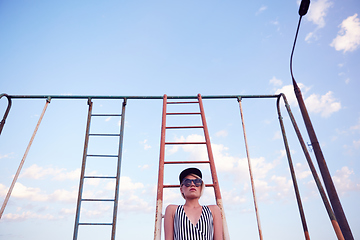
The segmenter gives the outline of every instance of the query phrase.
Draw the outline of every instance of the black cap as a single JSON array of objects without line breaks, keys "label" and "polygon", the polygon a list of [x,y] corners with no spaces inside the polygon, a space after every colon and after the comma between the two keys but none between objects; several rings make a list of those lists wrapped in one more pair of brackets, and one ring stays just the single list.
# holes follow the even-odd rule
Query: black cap
[{"label": "black cap", "polygon": [[179,178],[180,184],[182,183],[183,179],[187,176],[191,174],[194,174],[200,177],[201,178],[202,178],[202,174],[200,170],[196,168],[188,168],[184,170],[180,173]]}]

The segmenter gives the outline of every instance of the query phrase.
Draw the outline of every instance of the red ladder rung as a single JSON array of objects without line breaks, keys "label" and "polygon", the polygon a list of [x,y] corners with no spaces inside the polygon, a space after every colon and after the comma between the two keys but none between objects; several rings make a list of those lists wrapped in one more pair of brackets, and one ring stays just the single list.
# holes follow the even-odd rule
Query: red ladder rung
[{"label": "red ladder rung", "polygon": [[187,164],[194,163],[192,164],[201,163],[210,163],[210,161],[206,161],[194,160],[188,160],[186,161],[165,161],[164,164]]},{"label": "red ladder rung", "polygon": [[[163,188],[178,188],[181,186],[179,185],[163,185]],[[214,187],[214,184],[205,184],[205,187]]]},{"label": "red ladder rung", "polygon": [[167,102],[167,104],[181,104],[196,103],[200,103],[197,101],[182,101],[180,102]]},{"label": "red ladder rung", "polygon": [[171,127],[166,127],[166,129],[175,129],[190,128],[203,128],[203,126],[169,126]]},{"label": "red ladder rung", "polygon": [[169,113],[166,113],[166,115],[199,115],[202,113],[198,112],[173,112]]},{"label": "red ladder rung", "polygon": [[188,144],[206,144],[206,142],[165,142],[165,144],[169,145],[173,145]]}]

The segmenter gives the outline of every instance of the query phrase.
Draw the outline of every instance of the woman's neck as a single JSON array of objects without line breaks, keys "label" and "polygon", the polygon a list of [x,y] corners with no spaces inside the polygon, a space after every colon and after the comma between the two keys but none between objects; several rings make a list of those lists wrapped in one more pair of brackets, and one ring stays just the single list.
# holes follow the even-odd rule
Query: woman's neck
[{"label": "woman's neck", "polygon": [[184,205],[184,206],[192,208],[200,207],[201,205],[199,203],[199,199],[197,198],[193,198],[195,199],[186,199],[186,201]]}]

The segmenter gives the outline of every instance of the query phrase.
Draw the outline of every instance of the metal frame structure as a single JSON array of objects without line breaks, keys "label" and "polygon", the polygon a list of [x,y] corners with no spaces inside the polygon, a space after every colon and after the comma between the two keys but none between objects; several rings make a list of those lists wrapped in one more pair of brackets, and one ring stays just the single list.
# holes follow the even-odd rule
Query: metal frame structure
[{"label": "metal frame structure", "polygon": [[[336,235],[339,240],[344,239],[342,230],[341,230],[334,214],[334,210],[330,204],[327,196],[337,195],[335,188],[326,188],[327,193],[325,192],[307,149],[296,122],[286,98],[284,94],[280,94],[276,95],[218,95],[202,96],[202,99],[237,99],[240,107],[241,120],[243,125],[245,143],[247,142],[246,137],[245,128],[241,105],[241,100],[245,98],[273,98],[277,99],[277,110],[282,134],[289,164],[289,166],[292,178],[300,215],[305,237],[306,240],[310,239],[306,223],[305,216],[301,202],[301,199],[297,185],[295,173],[292,164],[291,156],[280,109],[280,100],[282,98],[291,121],[309,166],[328,214]],[[1,123],[0,131],[4,127],[5,121],[9,113],[12,99],[46,99],[49,103],[51,99],[88,99],[89,102],[93,99],[124,99],[124,101],[131,99],[163,99],[163,96],[82,96],[60,95],[14,95],[0,94],[0,99],[4,96],[7,97],[9,103]],[[167,99],[197,99],[197,96],[167,96]],[[260,240],[262,238],[259,218],[258,216],[256,202],[255,190],[253,189],[254,200],[258,223]],[[249,170],[251,173],[251,169],[249,153],[247,147],[246,147],[249,164]],[[5,208],[6,203],[4,203],[2,208]],[[118,172],[120,176],[119,168],[118,165]]]}]

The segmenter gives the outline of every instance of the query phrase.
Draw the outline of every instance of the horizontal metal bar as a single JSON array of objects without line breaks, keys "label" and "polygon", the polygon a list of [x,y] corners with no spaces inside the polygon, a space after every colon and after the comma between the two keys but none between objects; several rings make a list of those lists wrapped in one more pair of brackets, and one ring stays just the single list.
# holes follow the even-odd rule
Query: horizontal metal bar
[{"label": "horizontal metal bar", "polygon": [[200,102],[196,101],[182,102],[184,101],[180,102],[167,102],[167,104],[183,104],[194,103],[198,103]]},{"label": "horizontal metal bar", "polygon": [[[179,185],[163,185],[163,188],[178,188],[181,186]],[[205,184],[205,187],[214,187],[214,184]]]},{"label": "horizontal metal bar", "polygon": [[198,112],[185,112],[177,113],[174,112],[170,113],[166,113],[166,115],[199,115],[202,113]]},{"label": "horizontal metal bar", "polygon": [[113,199],[83,199],[80,201],[116,201]]},{"label": "horizontal metal bar", "polygon": [[84,178],[89,178],[104,179],[116,179],[116,177],[108,176],[84,176]]},{"label": "horizontal metal bar", "polygon": [[118,157],[118,155],[86,155],[89,157]]},{"label": "horizontal metal bar", "polygon": [[164,164],[185,164],[194,163],[192,164],[199,163],[210,163],[210,161],[206,161],[192,160],[187,160],[185,161],[164,161]]},{"label": "horizontal metal bar", "polygon": [[79,225],[114,225],[111,223],[79,223]]},{"label": "horizontal metal bar", "polygon": [[[8,96],[13,99],[27,98],[36,99],[49,99],[47,98],[56,99],[163,99],[163,96],[102,96],[88,95],[90,96],[83,95],[85,96],[77,95],[11,95],[9,94]],[[281,95],[280,94],[278,95],[218,95],[202,96],[202,99],[228,99],[233,98],[238,99],[239,97],[242,98],[277,98]],[[197,99],[197,96],[167,96],[168,99]]]},{"label": "horizontal metal bar", "polygon": [[120,134],[89,134],[89,136],[120,136]]},{"label": "horizontal metal bar", "polygon": [[90,116],[121,116],[121,114],[93,114]]},{"label": "horizontal metal bar", "polygon": [[166,129],[176,129],[191,128],[203,128],[203,126],[169,126],[171,127],[166,127]]},{"label": "horizontal metal bar", "polygon": [[168,145],[172,145],[187,144],[206,144],[206,142],[166,142],[164,143]]}]

